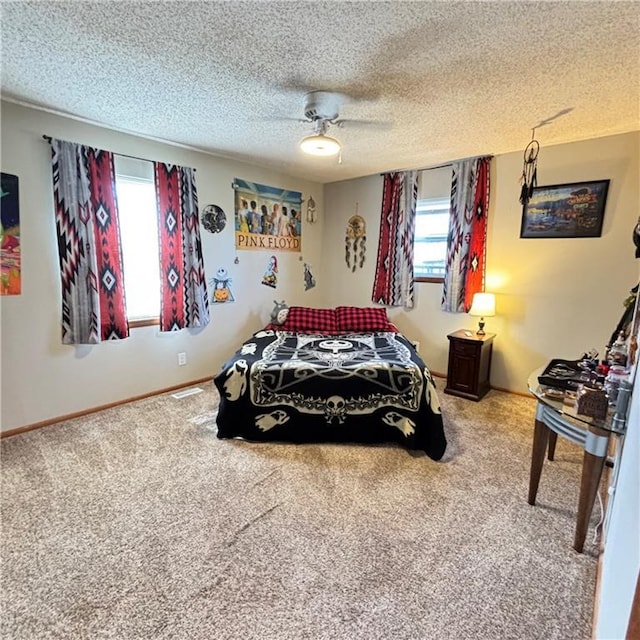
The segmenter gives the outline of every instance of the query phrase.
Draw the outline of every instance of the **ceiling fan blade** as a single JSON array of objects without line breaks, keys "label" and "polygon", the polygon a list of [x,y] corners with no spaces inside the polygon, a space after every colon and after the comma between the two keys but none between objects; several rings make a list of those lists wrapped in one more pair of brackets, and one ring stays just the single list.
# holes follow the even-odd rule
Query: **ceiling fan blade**
[{"label": "ceiling fan blade", "polygon": [[380,120],[352,119],[339,119],[334,123],[341,128],[345,126],[349,128],[366,127],[370,127],[377,128],[381,130],[385,130],[389,129],[393,126],[392,122]]},{"label": "ceiling fan blade", "polygon": [[266,122],[292,122],[304,124],[308,124],[313,121],[303,118],[298,118],[287,116],[276,115],[269,116],[262,116],[254,119],[255,121]]}]

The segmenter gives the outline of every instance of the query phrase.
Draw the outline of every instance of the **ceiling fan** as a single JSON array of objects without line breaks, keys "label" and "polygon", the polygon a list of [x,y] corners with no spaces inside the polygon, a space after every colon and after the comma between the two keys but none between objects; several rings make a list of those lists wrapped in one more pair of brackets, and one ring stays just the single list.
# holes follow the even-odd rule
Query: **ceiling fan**
[{"label": "ceiling fan", "polygon": [[[305,137],[300,141],[301,150],[308,154],[322,156],[329,156],[341,154],[341,143],[334,137],[328,135],[329,128],[333,125],[340,128],[346,125],[355,127],[372,125],[378,128],[388,128],[391,123],[377,120],[345,119],[340,117],[340,106],[354,97],[339,91],[317,90],[306,90],[303,99],[303,107],[304,119],[297,119],[298,122],[312,123],[313,127],[313,134]],[[366,98],[357,98],[358,102]]]},{"label": "ceiling fan", "polygon": [[304,111],[305,121],[313,124],[314,133],[302,139],[300,145],[303,152],[313,155],[326,156],[334,155],[340,152],[341,146],[338,140],[326,134],[330,125],[342,125],[339,119],[339,107],[344,98],[342,94],[319,90],[315,90],[306,93],[304,97]]}]

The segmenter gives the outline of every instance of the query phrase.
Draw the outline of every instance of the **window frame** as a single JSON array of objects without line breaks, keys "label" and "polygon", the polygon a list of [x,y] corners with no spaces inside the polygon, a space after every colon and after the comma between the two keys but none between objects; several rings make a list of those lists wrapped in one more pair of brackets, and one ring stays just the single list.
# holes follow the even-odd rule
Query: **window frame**
[{"label": "window frame", "polygon": [[160,322],[159,313],[157,317],[153,317],[141,318],[133,320],[128,320],[128,324],[130,328],[136,328],[148,326],[159,326]]},{"label": "window frame", "polygon": [[[438,204],[443,209],[446,202],[448,212],[450,213],[450,197],[432,197],[430,198],[419,198],[416,203],[416,220],[420,214],[418,213],[421,203],[424,207],[424,203],[429,203],[432,205],[425,208],[437,208],[433,205]],[[415,228],[414,226],[414,282],[433,283],[439,284],[444,282],[444,275],[440,276],[415,276],[415,245],[416,243]],[[447,240],[449,231],[447,231],[447,235],[445,237]]]},{"label": "window frame", "polygon": [[[136,328],[148,326],[160,326],[160,307],[162,300],[160,295],[158,310],[156,314],[140,317],[131,318],[127,309],[127,321],[130,328]],[[115,179],[116,193],[117,195],[118,183],[119,180],[131,183],[142,183],[151,184],[154,188],[155,195],[155,185],[152,179],[138,175],[131,175],[136,172],[119,171],[117,165],[115,171]],[[118,213],[121,223],[122,214],[122,210],[118,201]],[[126,303],[126,281],[125,283],[125,305]],[[120,223],[120,234],[122,234],[122,226]]]}]

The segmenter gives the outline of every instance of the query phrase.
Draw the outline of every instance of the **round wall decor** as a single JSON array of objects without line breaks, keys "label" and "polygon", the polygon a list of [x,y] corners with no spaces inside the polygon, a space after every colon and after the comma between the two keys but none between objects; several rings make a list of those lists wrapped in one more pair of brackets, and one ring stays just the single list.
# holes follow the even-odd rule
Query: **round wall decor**
[{"label": "round wall decor", "polygon": [[226,224],[226,215],[220,206],[213,204],[209,204],[204,207],[201,216],[201,222],[204,229],[212,233],[217,233],[222,231]]}]

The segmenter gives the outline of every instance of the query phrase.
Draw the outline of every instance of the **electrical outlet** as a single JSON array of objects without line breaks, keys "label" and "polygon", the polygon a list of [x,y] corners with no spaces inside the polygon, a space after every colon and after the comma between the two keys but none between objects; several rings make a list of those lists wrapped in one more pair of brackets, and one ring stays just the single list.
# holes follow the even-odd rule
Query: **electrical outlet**
[{"label": "electrical outlet", "polygon": [[179,353],[178,354],[178,366],[182,366],[187,364],[187,356],[186,352],[181,352]]}]

